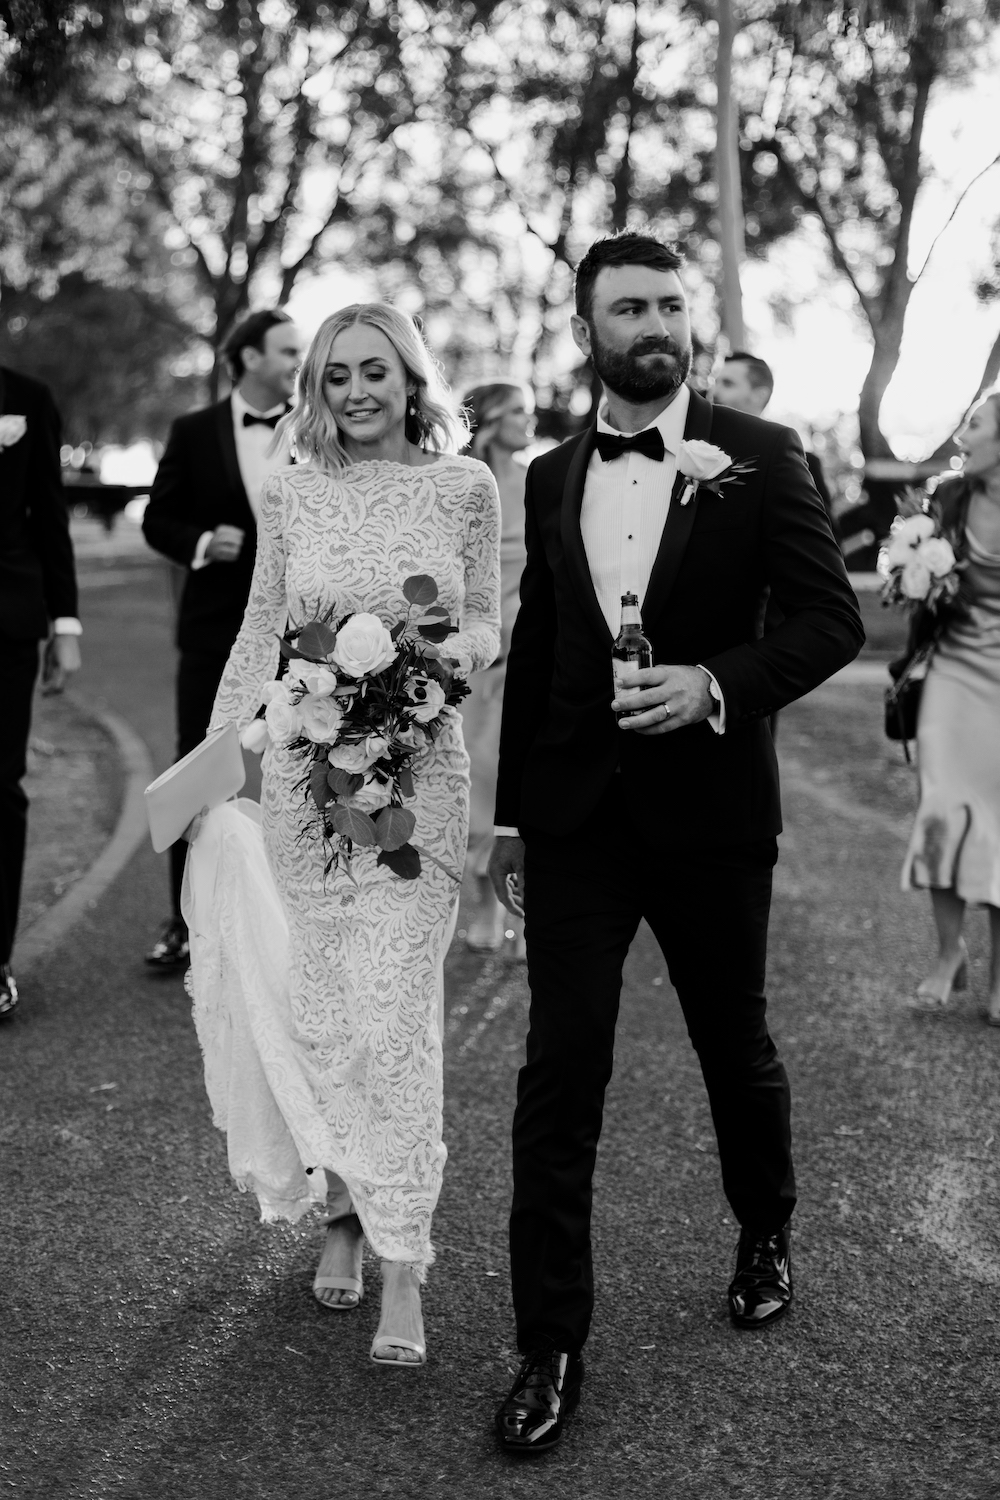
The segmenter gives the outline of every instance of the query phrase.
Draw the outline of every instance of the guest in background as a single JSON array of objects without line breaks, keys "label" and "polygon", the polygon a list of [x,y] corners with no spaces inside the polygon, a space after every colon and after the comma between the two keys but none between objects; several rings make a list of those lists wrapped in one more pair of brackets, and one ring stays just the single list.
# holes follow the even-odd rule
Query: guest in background
[{"label": "guest in background", "polygon": [[[770,401],[774,386],[773,373],[765,361],[744,351],[737,351],[727,356],[714,378],[712,399],[719,404],[753,415],[761,416]],[[814,483],[826,510],[836,537],[838,533],[832,507],[832,500],[818,455],[806,450],[805,459]]]},{"label": "guest in background", "polygon": [[513,625],[518,611],[520,581],[526,555],[524,497],[526,468],[514,458],[530,444],[533,434],[532,402],[522,387],[506,380],[479,385],[468,392],[464,402],[472,435],[466,453],[487,463],[496,479],[501,501],[501,649],[491,668],[470,675],[471,694],[461,706],[464,736],[471,764],[471,787],[468,864],[475,882],[477,905],[470,922],[465,942],[472,951],[498,951],[502,945],[508,925],[515,931],[515,957],[524,958],[523,920],[507,915],[494,893],[487,871],[492,844],[500,729],[507,657]]},{"label": "guest in background", "polygon": [[[176,639],[180,654],[176,683],[177,756],[178,760],[204,740],[221,675],[243,619],[256,555],[256,518],[261,488],[271,472],[291,460],[286,446],[270,452],[276,424],[288,409],[301,356],[301,336],[285,312],[269,309],[250,314],[234,328],[221,349],[234,383],[232,394],[219,403],[176,420],[153,485],[142,527],[148,544],[188,570],[179,604]],[[188,935],[179,904],[187,846],[181,839],[170,851],[171,916],[145,961],[156,970],[169,971],[188,966]]]},{"label": "guest in background", "polygon": [[19,907],[26,841],[28,799],[20,783],[25,773],[33,692],[39,664],[39,641],[47,637],[44,673],[50,690],[60,690],[65,675],[80,668],[76,576],[60,467],[60,420],[50,393],[42,383],[0,366],[0,703],[4,709],[0,737],[0,1019],[13,1016],[19,997],[10,962]]},{"label": "guest in background", "polygon": [[[938,1011],[947,1007],[952,989],[965,986],[968,954],[962,933],[966,904],[987,906],[991,936],[991,964],[986,1020],[1000,1027],[1000,662],[1000,391],[994,391],[975,406],[957,440],[965,456],[964,475],[946,480],[937,489],[944,529],[955,538],[956,557],[966,564],[957,601],[947,614],[935,646],[921,698],[917,735],[921,801],[903,870],[903,888],[929,889],[939,944],[938,961],[918,988],[915,1008]],[[910,650],[920,646],[930,622],[922,610],[914,619]]]}]

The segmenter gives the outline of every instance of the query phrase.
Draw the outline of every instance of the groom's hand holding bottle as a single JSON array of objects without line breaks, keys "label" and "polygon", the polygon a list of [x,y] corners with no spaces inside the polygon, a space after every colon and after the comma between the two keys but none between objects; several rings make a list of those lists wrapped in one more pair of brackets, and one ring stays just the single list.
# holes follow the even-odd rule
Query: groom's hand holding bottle
[{"label": "groom's hand holding bottle", "polygon": [[617,712],[627,708],[627,717],[619,718],[619,729],[650,735],[658,735],[696,723],[719,711],[719,701],[712,695],[710,675],[702,668],[676,665],[663,665],[646,668],[624,669],[620,675],[619,687],[629,690],[627,701],[616,696],[611,707]]}]

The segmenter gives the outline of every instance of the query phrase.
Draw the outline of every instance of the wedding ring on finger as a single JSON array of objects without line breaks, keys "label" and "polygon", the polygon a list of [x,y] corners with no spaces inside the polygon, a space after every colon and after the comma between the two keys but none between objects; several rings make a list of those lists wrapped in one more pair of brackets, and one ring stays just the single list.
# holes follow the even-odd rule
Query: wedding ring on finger
[{"label": "wedding ring on finger", "polygon": [[661,705],[662,711],[661,722],[665,721],[671,717],[671,711],[668,705],[665,703]]}]

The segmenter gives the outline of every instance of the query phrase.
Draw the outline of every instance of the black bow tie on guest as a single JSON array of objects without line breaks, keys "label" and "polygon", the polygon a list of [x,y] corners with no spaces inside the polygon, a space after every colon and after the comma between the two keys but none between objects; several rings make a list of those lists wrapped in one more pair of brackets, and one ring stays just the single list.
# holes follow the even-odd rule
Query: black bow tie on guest
[{"label": "black bow tie on guest", "polygon": [[243,415],[242,424],[245,429],[259,423],[274,430],[281,418],[288,413],[285,411],[270,415],[259,415],[247,410]]},{"label": "black bow tie on guest", "polygon": [[632,450],[642,453],[654,461],[663,461],[665,449],[661,433],[657,427],[650,427],[630,436],[625,436],[600,431],[596,432],[596,445],[602,461],[609,462],[622,454]]}]

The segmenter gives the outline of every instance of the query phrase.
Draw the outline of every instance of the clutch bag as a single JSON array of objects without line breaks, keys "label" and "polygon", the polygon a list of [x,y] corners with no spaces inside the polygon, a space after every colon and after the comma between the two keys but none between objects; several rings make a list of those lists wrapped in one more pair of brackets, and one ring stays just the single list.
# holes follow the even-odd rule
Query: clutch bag
[{"label": "clutch bag", "polygon": [[889,669],[894,678],[884,695],[884,724],[886,736],[893,741],[902,742],[906,759],[910,761],[908,741],[916,739],[921,698],[933,648],[932,645],[919,651],[901,666],[892,662]]},{"label": "clutch bag", "polygon": [[236,725],[231,724],[214,732],[150,784],[145,791],[146,809],[154,851],[162,852],[176,842],[190,823],[205,807],[214,808],[239,792],[244,784],[246,774]]}]

